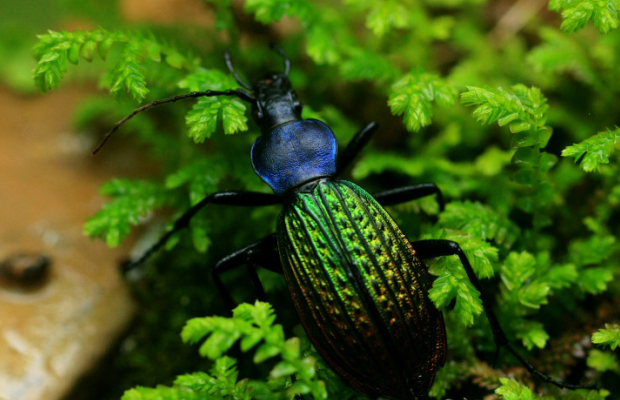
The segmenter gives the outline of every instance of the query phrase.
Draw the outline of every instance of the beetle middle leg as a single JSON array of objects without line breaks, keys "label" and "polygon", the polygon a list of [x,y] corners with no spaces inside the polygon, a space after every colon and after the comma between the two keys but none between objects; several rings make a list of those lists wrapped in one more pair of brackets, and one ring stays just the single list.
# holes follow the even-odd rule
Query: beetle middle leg
[{"label": "beetle middle leg", "polygon": [[560,388],[574,389],[587,388],[593,388],[593,386],[575,385],[567,384],[563,382],[557,381],[535,369],[529,362],[519,355],[509,342],[502,327],[499,323],[495,314],[491,308],[490,304],[483,291],[481,285],[472,268],[464,252],[458,243],[448,240],[423,240],[410,243],[415,251],[417,256],[422,259],[433,258],[444,256],[457,255],[467,274],[468,278],[480,294],[480,298],[483,306],[484,311],[491,326],[496,347],[495,359],[497,359],[499,351],[502,347],[507,349],[531,374],[536,376],[548,383],[550,383]]},{"label": "beetle middle leg", "polygon": [[[373,196],[381,205],[385,206],[397,204],[421,198],[429,195],[436,194],[441,212],[445,207],[445,202],[441,190],[433,183],[425,183],[388,190],[374,194]],[[337,160],[337,170],[336,175],[341,174],[345,168],[349,166],[353,160],[367,144],[377,130],[379,126],[376,122],[372,121],[354,135],[345,148],[339,154]]]},{"label": "beetle middle leg", "polygon": [[[260,301],[268,302],[267,296],[258,276],[256,267],[261,267],[277,273],[282,274],[282,268],[277,247],[276,233],[273,233],[221,259],[212,270],[213,279],[225,303],[230,309],[234,308],[236,304],[225,287],[219,276],[222,273],[246,265],[248,273],[256,291],[256,298]],[[303,396],[297,393],[294,400],[303,400]],[[292,382],[295,383],[296,379],[295,375],[291,375]]]},{"label": "beetle middle leg", "polygon": [[224,286],[220,278],[221,273],[243,266],[247,267],[249,275],[256,292],[256,298],[261,301],[267,301],[266,294],[256,271],[257,266],[264,268],[277,273],[282,274],[282,269],[277,248],[276,233],[267,236],[221,259],[212,270],[213,279],[222,296],[223,301],[232,309],[236,304]]},{"label": "beetle middle leg", "polygon": [[386,206],[398,204],[435,194],[440,210],[443,211],[445,207],[445,202],[441,190],[433,183],[424,183],[422,184],[412,185],[384,191],[372,195],[382,206]]}]

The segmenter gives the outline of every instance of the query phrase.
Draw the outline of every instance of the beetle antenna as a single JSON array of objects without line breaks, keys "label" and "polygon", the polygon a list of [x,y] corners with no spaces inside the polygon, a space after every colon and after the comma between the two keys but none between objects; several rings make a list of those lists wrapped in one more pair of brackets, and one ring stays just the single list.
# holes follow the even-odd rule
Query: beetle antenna
[{"label": "beetle antenna", "polygon": [[241,89],[237,89],[233,90],[219,91],[208,90],[201,92],[192,92],[188,94],[178,95],[165,99],[157,100],[136,109],[117,123],[115,125],[108,133],[106,133],[99,145],[92,151],[91,155],[95,155],[105,144],[114,132],[118,130],[121,126],[136,115],[142,112],[159,105],[189,98],[210,97],[224,95],[235,96],[247,102],[254,104],[256,100],[251,94]]},{"label": "beetle antenna", "polygon": [[228,68],[231,73],[237,82],[238,83],[244,88],[248,90],[252,90],[252,87],[242,80],[235,70],[234,70],[229,52],[225,50],[224,55],[225,61]]},{"label": "beetle antenna", "polygon": [[270,46],[271,49],[279,54],[284,59],[285,63],[285,68],[284,75],[288,77],[290,71],[291,65],[290,59],[288,57],[284,50],[275,44],[271,43]]}]

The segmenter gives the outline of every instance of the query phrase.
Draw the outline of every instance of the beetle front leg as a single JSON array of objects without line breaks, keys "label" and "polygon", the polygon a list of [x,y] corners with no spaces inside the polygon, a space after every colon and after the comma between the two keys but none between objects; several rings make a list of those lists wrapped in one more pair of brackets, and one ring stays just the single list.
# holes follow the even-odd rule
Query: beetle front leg
[{"label": "beetle front leg", "polygon": [[124,265],[122,269],[126,272],[140,265],[161,248],[176,233],[188,227],[191,220],[202,208],[209,204],[214,204],[238,206],[261,206],[281,204],[281,199],[278,195],[257,192],[235,191],[221,192],[211,194],[195,205],[190,208],[180,217],[175,221],[172,228],[168,231],[139,258]]},{"label": "beetle front leg", "polygon": [[504,347],[533,375],[537,376],[544,381],[555,385],[560,388],[575,389],[586,388],[591,390],[595,386],[575,385],[567,384],[563,382],[557,381],[535,369],[530,363],[518,354],[508,341],[504,331],[497,319],[495,314],[491,308],[479,281],[474,272],[464,252],[458,243],[448,240],[422,240],[413,242],[411,244],[417,256],[422,259],[454,255],[458,256],[466,272],[469,279],[479,293],[482,304],[493,333],[495,343],[497,347],[495,357],[497,359],[500,348]]}]

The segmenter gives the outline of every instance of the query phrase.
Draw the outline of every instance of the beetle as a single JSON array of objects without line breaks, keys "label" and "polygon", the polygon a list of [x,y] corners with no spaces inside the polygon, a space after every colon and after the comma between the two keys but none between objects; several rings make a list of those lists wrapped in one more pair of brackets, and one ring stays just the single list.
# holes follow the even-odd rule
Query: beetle
[{"label": "beetle", "polygon": [[137,109],[114,126],[93,153],[99,150],[114,131],[135,115],[155,106],[188,98],[216,96],[235,96],[251,104],[253,117],[262,131],[251,150],[251,163],[256,174],[273,189],[273,194],[243,191],[214,192],[185,212],[167,233],[128,268],[139,265],[164,245],[174,233],[187,227],[192,217],[207,204],[246,206],[282,205],[275,232],[220,260],[213,269],[215,281],[221,288],[220,273],[245,264],[262,265],[284,275],[299,318],[310,340],[319,353],[347,384],[363,395],[398,400],[426,400],[436,373],[446,360],[446,332],[442,314],[427,296],[433,281],[424,264],[423,259],[454,255],[458,257],[471,282],[480,293],[484,311],[491,326],[497,354],[504,347],[519,360],[529,372],[558,387],[574,389],[585,387],[556,381],[538,371],[517,353],[508,341],[465,254],[457,242],[446,240],[409,241],[384,207],[434,194],[443,209],[443,197],[437,186],[431,183],[403,187],[371,195],[356,184],[337,178],[368,142],[379,126],[372,121],[357,133],[343,151],[338,155],[335,135],[324,122],[301,118],[302,105],[288,78],[291,64],[285,52],[274,46],[284,61],[284,71],[268,74],[250,86],[241,79],[234,69],[229,54],[225,53],[226,66],[242,88],[220,91],[193,92],[150,103]]}]

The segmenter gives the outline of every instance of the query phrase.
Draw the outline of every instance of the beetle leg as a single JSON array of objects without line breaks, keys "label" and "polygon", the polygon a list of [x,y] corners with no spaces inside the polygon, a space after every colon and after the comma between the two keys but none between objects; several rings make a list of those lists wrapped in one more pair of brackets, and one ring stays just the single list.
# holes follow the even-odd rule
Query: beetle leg
[{"label": "beetle leg", "polygon": [[363,128],[352,138],[344,149],[339,155],[337,161],[336,175],[341,174],[345,168],[349,165],[362,149],[369,141],[378,128],[378,124],[373,121],[368,124]]},{"label": "beetle leg", "polygon": [[[219,271],[213,268],[212,273],[212,278],[220,294],[220,297],[224,303],[227,309],[233,310],[238,304],[233,299],[229,291],[221,280],[220,275],[223,271]],[[254,265],[246,264],[247,271],[256,293],[256,299],[262,302],[268,302],[265,291],[259,278]]]},{"label": "beetle leg", "polygon": [[412,185],[380,192],[372,195],[381,205],[386,206],[398,204],[414,200],[434,194],[435,194],[441,211],[443,211],[445,207],[445,202],[441,190],[433,183],[424,183],[422,184]]},{"label": "beetle leg", "polygon": [[509,344],[507,338],[487,300],[482,290],[481,285],[471,266],[465,254],[458,243],[448,240],[423,240],[410,243],[417,254],[416,255],[422,259],[433,258],[444,256],[457,255],[459,258],[465,270],[470,281],[480,293],[480,298],[486,315],[492,329],[495,343],[497,347],[496,354],[496,359],[501,347],[504,347]]},{"label": "beetle leg", "polygon": [[235,305],[235,303],[223,284],[219,276],[222,273],[241,266],[248,266],[248,273],[257,293],[257,299],[261,301],[267,301],[265,292],[259,279],[255,268],[259,266],[274,272],[282,274],[282,268],[280,262],[275,232],[221,259],[212,270],[213,279],[220,292],[225,303],[232,309]]},{"label": "beetle leg", "polygon": [[261,206],[281,204],[281,199],[278,195],[257,192],[237,191],[231,191],[227,192],[221,192],[210,194],[201,201],[187,210],[184,214],[175,221],[172,228],[167,232],[138,259],[123,266],[124,273],[140,265],[161,248],[170,238],[174,234],[188,227],[191,220],[202,208],[209,204],[215,204],[239,206]]},{"label": "beetle leg", "polygon": [[416,253],[416,255],[422,259],[454,255],[458,256],[466,272],[469,279],[480,294],[480,298],[487,318],[491,326],[496,346],[497,347],[495,357],[497,359],[500,348],[504,347],[532,374],[547,382],[561,388],[573,389],[586,388],[592,389],[595,386],[573,385],[557,381],[535,369],[529,362],[520,356],[510,344],[490,305],[482,289],[481,285],[472,268],[465,254],[458,243],[448,240],[422,240],[413,242],[411,244]]},{"label": "beetle leg", "polygon": [[[243,265],[247,266],[249,276],[255,288],[258,300],[267,302],[267,296],[257,274],[257,266],[264,268],[276,273],[283,274],[277,247],[276,234],[273,233],[225,257],[218,262],[212,270],[213,279],[220,292],[225,303],[231,310],[236,305],[230,294],[223,284],[219,276],[222,273]],[[294,400],[303,400],[303,396],[297,393]],[[295,383],[296,379],[295,375],[291,375],[292,382]]]}]

